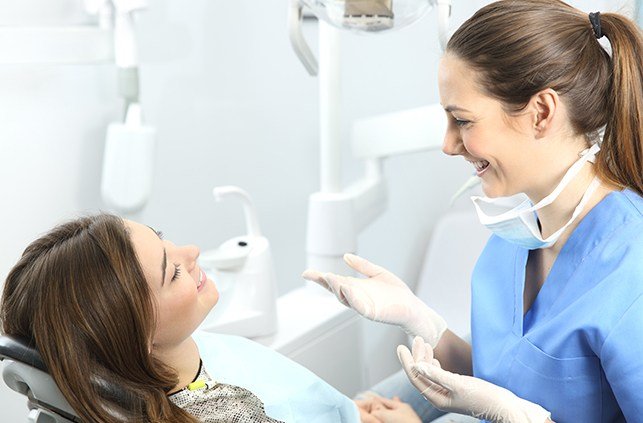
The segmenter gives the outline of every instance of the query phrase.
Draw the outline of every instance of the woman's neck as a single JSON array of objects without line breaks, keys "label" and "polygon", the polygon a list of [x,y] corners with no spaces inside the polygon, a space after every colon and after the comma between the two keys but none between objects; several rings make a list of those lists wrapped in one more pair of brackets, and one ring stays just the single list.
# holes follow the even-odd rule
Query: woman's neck
[{"label": "woman's neck", "polygon": [[[578,174],[560,194],[553,203],[537,211],[538,217],[541,227],[541,233],[543,238],[547,238],[566,224],[572,215],[596,175],[594,167],[591,163],[587,163]],[[574,220],[561,235],[557,242],[551,247],[551,251],[557,254],[563,246],[571,234],[581,221],[593,207],[597,205],[604,197],[615,189],[602,183],[589,198],[580,214]]]},{"label": "woman's neck", "polygon": [[176,392],[191,383],[199,370],[200,358],[198,348],[192,337],[189,337],[179,344],[155,346],[153,352],[155,356],[165,364],[175,370],[178,376],[178,383],[169,393]]}]

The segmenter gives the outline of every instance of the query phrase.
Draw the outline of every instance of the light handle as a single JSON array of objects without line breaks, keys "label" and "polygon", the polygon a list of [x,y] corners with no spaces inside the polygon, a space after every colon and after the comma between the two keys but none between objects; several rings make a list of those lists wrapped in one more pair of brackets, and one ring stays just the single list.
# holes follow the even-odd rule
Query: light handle
[{"label": "light handle", "polygon": [[289,36],[291,44],[297,56],[311,76],[316,76],[318,73],[318,63],[303,35],[302,30],[303,6],[300,0],[291,0],[288,22]]}]

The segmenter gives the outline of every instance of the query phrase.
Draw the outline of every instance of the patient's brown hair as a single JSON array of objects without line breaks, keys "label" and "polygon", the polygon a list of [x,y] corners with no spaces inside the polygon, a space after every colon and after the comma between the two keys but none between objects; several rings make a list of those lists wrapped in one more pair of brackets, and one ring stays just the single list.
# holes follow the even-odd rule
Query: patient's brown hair
[{"label": "patient's brown hair", "polygon": [[643,196],[643,36],[640,29],[635,23],[621,15],[613,13],[600,14],[601,32],[609,41],[612,52],[611,57],[599,42],[588,14],[574,8],[559,0],[501,0],[488,5],[478,11],[457,30],[448,42],[447,52],[463,60],[479,74],[479,86],[487,94],[503,102],[508,112],[516,112],[525,107],[533,95],[546,88],[556,90],[568,108],[575,133],[593,137],[604,126],[605,132],[596,165],[598,176],[604,181],[621,188],[629,187]]},{"label": "patient's brown hair", "polygon": [[[38,349],[50,373],[65,397],[84,422],[198,422],[194,418],[170,402],[165,394],[179,382],[176,373],[149,353],[155,322],[155,303],[123,221],[114,215],[101,214],[82,218],[60,225],[29,245],[18,262],[10,272],[5,283],[0,314],[3,333],[25,337]],[[100,389],[98,380],[110,384],[123,394],[125,401],[115,399]]]}]

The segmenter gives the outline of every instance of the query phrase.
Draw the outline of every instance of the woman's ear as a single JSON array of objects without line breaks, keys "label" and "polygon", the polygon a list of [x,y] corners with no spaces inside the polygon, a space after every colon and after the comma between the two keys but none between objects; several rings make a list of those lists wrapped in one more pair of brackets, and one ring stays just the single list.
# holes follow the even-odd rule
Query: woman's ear
[{"label": "woman's ear", "polygon": [[555,120],[560,113],[560,99],[556,91],[550,88],[547,88],[535,94],[530,101],[530,106],[533,111],[533,127],[535,138],[543,138],[550,134],[554,126]]}]

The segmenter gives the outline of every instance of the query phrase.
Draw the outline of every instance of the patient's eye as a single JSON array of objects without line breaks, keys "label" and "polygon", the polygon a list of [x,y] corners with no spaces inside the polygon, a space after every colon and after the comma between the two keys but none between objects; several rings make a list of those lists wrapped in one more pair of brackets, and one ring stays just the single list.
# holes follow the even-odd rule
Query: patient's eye
[{"label": "patient's eye", "polygon": [[455,119],[455,122],[458,127],[463,127],[467,126],[470,122],[470,121],[458,119]]},{"label": "patient's eye", "polygon": [[175,268],[175,270],[173,276],[171,280],[172,281],[176,280],[180,275],[181,273],[180,264],[174,264]]}]

